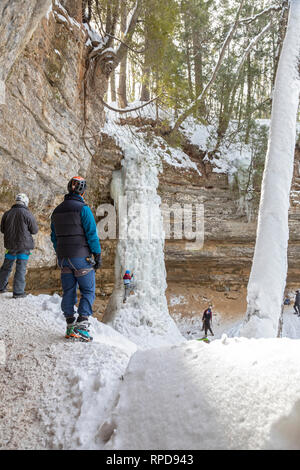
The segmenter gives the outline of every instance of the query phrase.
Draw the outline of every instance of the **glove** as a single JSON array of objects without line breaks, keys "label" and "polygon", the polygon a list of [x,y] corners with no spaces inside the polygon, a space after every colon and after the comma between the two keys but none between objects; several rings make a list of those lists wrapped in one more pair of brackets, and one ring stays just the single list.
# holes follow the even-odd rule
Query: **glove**
[{"label": "glove", "polygon": [[96,270],[100,268],[102,264],[101,255],[101,253],[95,254],[97,253],[93,253],[94,261],[94,270]]}]

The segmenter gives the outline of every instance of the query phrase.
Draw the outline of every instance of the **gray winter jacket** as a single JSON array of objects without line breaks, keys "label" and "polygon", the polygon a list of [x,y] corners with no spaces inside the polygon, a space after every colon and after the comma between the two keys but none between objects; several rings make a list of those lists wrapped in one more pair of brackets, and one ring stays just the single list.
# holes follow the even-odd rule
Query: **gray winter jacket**
[{"label": "gray winter jacket", "polygon": [[14,204],[11,209],[4,213],[1,222],[1,231],[4,235],[4,245],[7,250],[12,250],[21,252],[30,250],[34,248],[34,243],[32,235],[38,233],[38,226],[34,217],[26,206],[22,204]]}]

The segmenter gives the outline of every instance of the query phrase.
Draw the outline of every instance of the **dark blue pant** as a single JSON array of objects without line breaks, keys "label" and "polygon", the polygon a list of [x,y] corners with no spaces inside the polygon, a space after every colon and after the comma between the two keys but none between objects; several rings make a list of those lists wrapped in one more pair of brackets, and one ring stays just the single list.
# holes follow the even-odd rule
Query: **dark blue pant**
[{"label": "dark blue pant", "polygon": [[[63,258],[58,260],[58,263],[61,268],[69,268],[72,272],[62,272],[61,276],[61,280],[63,292],[61,307],[65,317],[71,317],[75,315],[74,307],[77,302],[77,287],[79,286],[81,296],[78,308],[78,314],[82,316],[89,316],[93,313],[92,308],[95,298],[95,272],[90,263],[85,259],[87,258]],[[86,274],[80,275],[83,274],[77,271],[84,270],[88,271]]]},{"label": "dark blue pant", "polygon": [[0,270],[0,290],[4,290],[8,283],[9,277],[13,268],[15,262],[16,260],[16,269],[13,282],[13,294],[23,294],[25,289],[26,283],[26,272],[29,255],[29,252],[25,252],[21,253],[13,251],[10,251],[6,253],[4,261],[2,266]]}]

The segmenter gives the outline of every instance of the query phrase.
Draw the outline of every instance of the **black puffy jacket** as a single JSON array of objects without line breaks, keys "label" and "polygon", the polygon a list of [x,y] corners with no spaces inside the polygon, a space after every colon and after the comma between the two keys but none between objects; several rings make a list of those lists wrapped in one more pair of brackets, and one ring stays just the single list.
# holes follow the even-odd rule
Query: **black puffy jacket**
[{"label": "black puffy jacket", "polygon": [[22,251],[27,251],[34,248],[34,243],[32,235],[38,233],[38,226],[34,217],[26,206],[22,204],[14,204],[11,209],[4,213],[1,222],[1,231],[4,235],[4,245],[7,250]]},{"label": "black puffy jacket", "polygon": [[90,256],[91,253],[84,228],[82,224],[81,213],[82,209],[86,205],[81,196],[71,193],[66,195],[64,200],[53,212],[51,217],[52,227],[52,231],[54,228],[55,236],[57,242],[56,251],[58,258],[71,257],[85,257]]}]

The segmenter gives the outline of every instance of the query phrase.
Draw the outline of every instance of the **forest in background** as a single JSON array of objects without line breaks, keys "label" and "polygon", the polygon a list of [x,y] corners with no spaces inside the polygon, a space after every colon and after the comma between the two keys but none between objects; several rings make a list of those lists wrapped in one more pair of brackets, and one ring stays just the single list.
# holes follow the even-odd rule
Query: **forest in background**
[{"label": "forest in background", "polygon": [[253,120],[270,118],[272,94],[278,60],[280,53],[287,23],[288,7],[287,2],[266,0],[244,0],[240,2],[232,0],[127,0],[84,0],[83,5],[83,21],[100,36],[94,43],[93,59],[109,49],[116,52],[116,56],[111,60],[108,101],[116,102],[120,108],[125,108],[129,102],[138,100],[146,102],[157,97],[157,103],[173,110],[175,121],[183,118],[186,113],[191,114],[205,124],[217,124],[219,140],[225,136],[230,119],[243,123],[244,141],[248,141]]},{"label": "forest in background", "polygon": [[[177,133],[184,121],[191,116],[199,123],[208,127],[212,135],[210,148],[203,153],[202,158],[213,161],[222,158],[222,146],[229,147],[234,141],[251,146],[252,156],[242,191],[247,194],[255,188],[259,191],[267,146],[268,128],[261,126],[261,120],[270,119],[272,104],[272,94],[278,62],[286,30],[288,15],[288,2],[280,0],[127,0],[83,0],[83,21],[89,33],[91,50],[89,62],[101,63],[109,80],[105,100],[115,109],[123,110],[130,103],[138,101],[144,103],[153,100],[156,105],[157,113],[156,125],[162,135],[175,145],[181,145]],[[172,115],[170,122],[163,122],[157,118],[161,107],[170,111]]]}]

